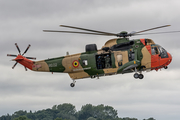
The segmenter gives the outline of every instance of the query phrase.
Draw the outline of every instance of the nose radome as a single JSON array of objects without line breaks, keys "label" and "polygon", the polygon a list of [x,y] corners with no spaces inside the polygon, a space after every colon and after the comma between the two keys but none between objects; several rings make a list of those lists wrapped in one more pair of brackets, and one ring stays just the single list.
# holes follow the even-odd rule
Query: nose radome
[{"label": "nose radome", "polygon": [[171,62],[172,60],[172,56],[169,52],[168,54],[169,59],[168,62],[168,66]]}]

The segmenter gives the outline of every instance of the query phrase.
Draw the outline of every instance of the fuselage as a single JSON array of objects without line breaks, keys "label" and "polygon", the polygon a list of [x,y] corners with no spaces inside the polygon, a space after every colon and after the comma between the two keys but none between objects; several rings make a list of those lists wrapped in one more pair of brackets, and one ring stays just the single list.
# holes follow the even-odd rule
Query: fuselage
[{"label": "fuselage", "polygon": [[28,60],[26,63],[19,59],[19,63],[30,69],[34,71],[47,72],[53,72],[68,73],[71,78],[74,79],[78,79],[91,77],[92,78],[101,76],[119,74],[126,73],[135,72],[136,70],[140,72],[147,70],[147,71],[160,69],[169,65],[172,59],[172,57],[165,49],[160,46],[156,44],[150,39],[142,39],[130,40],[127,38],[120,38],[116,39],[113,39],[106,42],[102,49],[98,50],[97,49],[95,44],[93,44],[86,46],[86,52],[81,53],[77,54],[60,57],[38,61],[32,61]]}]

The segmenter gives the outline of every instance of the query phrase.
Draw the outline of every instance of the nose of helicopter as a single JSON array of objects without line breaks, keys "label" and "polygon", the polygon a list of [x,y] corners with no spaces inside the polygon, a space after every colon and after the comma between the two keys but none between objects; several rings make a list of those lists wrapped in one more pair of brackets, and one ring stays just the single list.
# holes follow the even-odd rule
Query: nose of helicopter
[{"label": "nose of helicopter", "polygon": [[167,62],[167,66],[168,65],[171,63],[172,59],[172,57],[170,53],[168,53],[169,58]]}]

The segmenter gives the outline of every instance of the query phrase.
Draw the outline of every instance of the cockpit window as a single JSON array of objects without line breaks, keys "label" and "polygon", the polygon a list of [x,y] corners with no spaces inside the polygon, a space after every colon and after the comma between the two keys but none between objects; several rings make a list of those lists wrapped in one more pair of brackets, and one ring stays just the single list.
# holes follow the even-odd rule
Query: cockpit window
[{"label": "cockpit window", "polygon": [[151,54],[153,55],[157,55],[158,53],[161,57],[162,58],[168,58],[168,55],[166,50],[162,47],[156,44],[152,44],[154,45],[151,45]]},{"label": "cockpit window", "polygon": [[158,50],[159,48],[161,58],[168,58],[168,55],[166,50],[160,46],[158,46]]},{"label": "cockpit window", "polygon": [[159,50],[158,50],[157,46],[152,46],[151,49],[151,53],[152,55],[156,55],[159,54]]}]

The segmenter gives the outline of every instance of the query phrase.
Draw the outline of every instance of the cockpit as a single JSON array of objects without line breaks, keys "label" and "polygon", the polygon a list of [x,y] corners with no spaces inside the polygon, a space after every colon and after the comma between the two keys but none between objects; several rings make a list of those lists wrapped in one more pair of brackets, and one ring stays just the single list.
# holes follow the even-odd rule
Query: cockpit
[{"label": "cockpit", "polygon": [[151,54],[154,55],[160,54],[158,55],[162,58],[168,58],[168,55],[166,50],[162,47],[156,44],[152,44],[151,47]]}]

